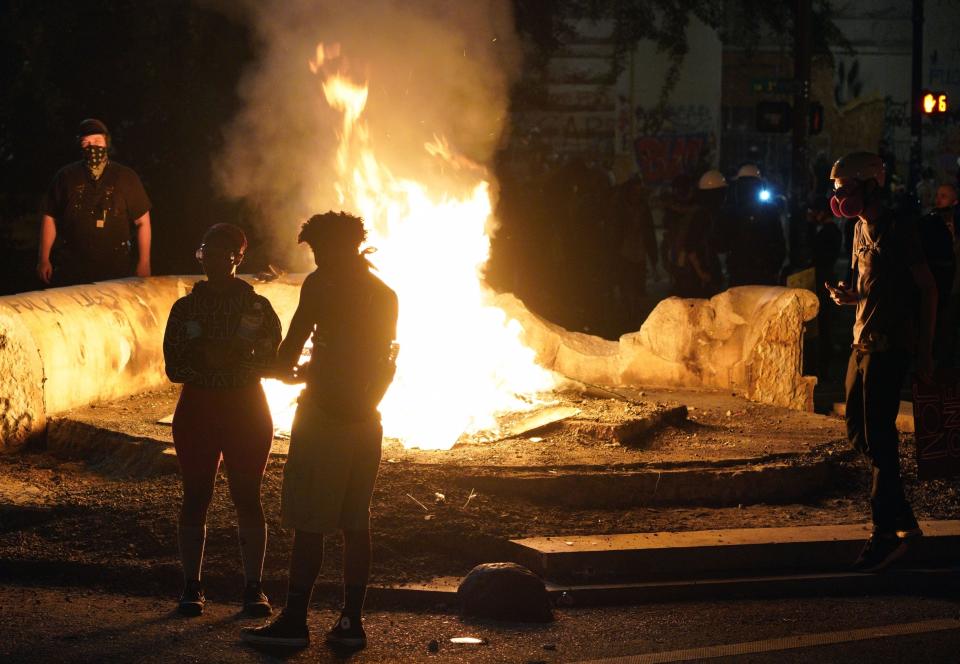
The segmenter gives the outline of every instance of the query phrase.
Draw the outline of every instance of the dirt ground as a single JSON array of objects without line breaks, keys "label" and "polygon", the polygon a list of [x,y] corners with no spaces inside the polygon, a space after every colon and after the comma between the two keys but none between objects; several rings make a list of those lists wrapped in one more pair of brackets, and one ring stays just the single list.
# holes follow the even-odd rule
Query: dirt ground
[{"label": "dirt ground", "polygon": [[[372,506],[375,543],[374,583],[423,582],[436,577],[461,577],[478,563],[509,559],[509,538],[551,535],[666,531],[865,522],[867,518],[867,476],[863,464],[855,464],[851,481],[810,504],[744,505],[738,508],[676,507],[639,507],[625,510],[568,508],[472,491],[452,483],[448,465],[422,462],[417,453],[387,446]],[[120,475],[77,461],[66,461],[43,451],[0,456],[0,575],[27,573],[40,577],[91,577],[122,588],[131,580],[156,592],[174,594],[179,581],[175,535],[180,489],[177,474],[143,478]],[[240,585],[240,565],[233,514],[223,476],[219,477],[210,517],[206,564],[208,584],[229,594]],[[920,518],[955,519],[960,515],[960,481],[916,482],[913,440],[904,436],[902,450],[907,490]],[[279,496],[283,457],[273,457],[264,476],[263,498],[270,534],[265,577],[275,590],[281,589],[291,536],[279,528]],[[728,420],[725,409],[693,419],[702,410],[690,408],[691,420],[663,428],[647,453],[658,454],[681,442],[688,447],[709,438],[702,433],[716,420]],[[329,541],[323,580],[333,583],[339,579],[339,542]],[[474,455],[485,453],[475,444],[456,449],[466,463]],[[637,452],[619,445],[628,455]],[[497,464],[496,455],[484,461]]]}]

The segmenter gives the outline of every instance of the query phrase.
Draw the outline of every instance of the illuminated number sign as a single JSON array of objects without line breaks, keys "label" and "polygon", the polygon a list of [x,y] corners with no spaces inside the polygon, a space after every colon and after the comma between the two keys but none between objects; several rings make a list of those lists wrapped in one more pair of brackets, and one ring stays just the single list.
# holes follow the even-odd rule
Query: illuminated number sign
[{"label": "illuminated number sign", "polygon": [[947,94],[942,92],[926,91],[922,97],[922,106],[924,114],[929,115],[940,115],[948,112],[948,98]]}]

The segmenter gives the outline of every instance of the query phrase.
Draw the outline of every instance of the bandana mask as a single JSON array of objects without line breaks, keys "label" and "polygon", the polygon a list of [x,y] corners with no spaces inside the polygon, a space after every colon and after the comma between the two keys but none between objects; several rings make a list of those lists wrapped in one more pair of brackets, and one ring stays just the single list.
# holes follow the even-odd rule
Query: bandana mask
[{"label": "bandana mask", "polygon": [[93,145],[88,145],[81,148],[84,162],[88,170],[97,178],[101,174],[105,165],[107,157],[107,148],[103,146]]},{"label": "bandana mask", "polygon": [[857,217],[863,212],[864,206],[864,201],[862,188],[858,188],[852,191],[847,187],[842,187],[830,198],[830,208],[835,217],[853,218]]}]

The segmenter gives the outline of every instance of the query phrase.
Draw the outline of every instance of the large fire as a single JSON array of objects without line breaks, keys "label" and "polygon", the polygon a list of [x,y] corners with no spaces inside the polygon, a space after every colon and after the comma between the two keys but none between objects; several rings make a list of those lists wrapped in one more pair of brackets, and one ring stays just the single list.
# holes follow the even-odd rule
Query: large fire
[{"label": "large fire", "polygon": [[[497,415],[531,409],[539,403],[537,395],[554,387],[554,376],[534,362],[534,352],[521,343],[522,326],[489,303],[493,294],[483,283],[481,273],[489,257],[490,243],[487,231],[492,211],[489,186],[480,168],[466,195],[459,196],[446,191],[443,185],[396,177],[374,152],[371,130],[363,119],[369,88],[355,82],[335,68],[341,57],[339,47],[320,44],[309,67],[321,79],[326,102],[343,115],[335,164],[338,177],[335,189],[343,209],[359,214],[366,220],[370,246],[378,249],[373,260],[384,280],[398,293],[400,304],[398,373],[381,406],[385,436],[401,440],[405,446],[447,450],[464,434],[498,435]],[[299,390],[274,381],[265,381],[276,425],[281,430],[289,428]],[[443,137],[436,137],[423,148],[450,168],[460,170],[468,162],[454,153]]]}]

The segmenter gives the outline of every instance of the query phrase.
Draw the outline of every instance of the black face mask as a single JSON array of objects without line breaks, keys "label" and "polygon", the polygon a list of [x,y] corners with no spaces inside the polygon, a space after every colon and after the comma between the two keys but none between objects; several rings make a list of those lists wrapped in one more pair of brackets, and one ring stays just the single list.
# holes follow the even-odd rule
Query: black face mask
[{"label": "black face mask", "polygon": [[88,168],[95,169],[101,166],[106,161],[107,155],[107,148],[103,146],[93,145],[88,145],[81,148],[83,155],[83,160]]}]

